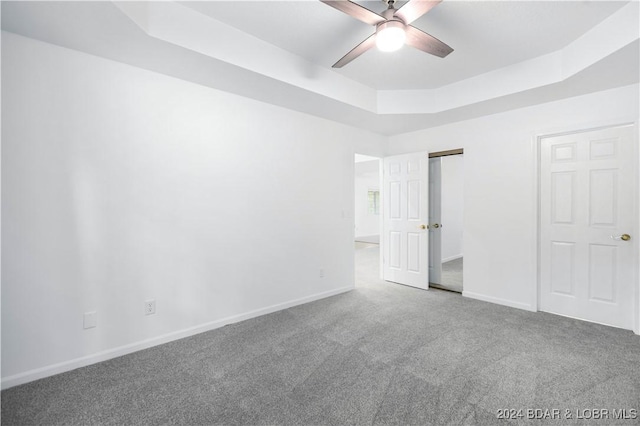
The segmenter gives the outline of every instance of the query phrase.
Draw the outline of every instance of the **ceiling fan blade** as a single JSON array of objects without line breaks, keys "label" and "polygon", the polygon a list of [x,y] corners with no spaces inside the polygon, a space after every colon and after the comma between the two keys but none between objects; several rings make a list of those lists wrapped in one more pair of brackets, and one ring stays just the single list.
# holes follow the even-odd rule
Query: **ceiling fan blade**
[{"label": "ceiling fan blade", "polygon": [[375,42],[376,34],[374,33],[349,52],[332,66],[332,68],[340,68],[347,64],[358,57],[365,52],[375,46]]},{"label": "ceiling fan blade", "polygon": [[454,50],[449,46],[432,36],[408,24],[405,29],[406,33],[406,39],[405,43],[410,46],[439,57],[444,58]]},{"label": "ceiling fan blade", "polygon": [[348,0],[320,0],[320,1],[341,11],[361,21],[371,25],[377,25],[377,24],[385,21],[385,18],[370,10]]},{"label": "ceiling fan blade", "polygon": [[405,24],[409,24],[420,17],[425,14],[434,7],[438,5],[442,0],[410,0],[394,13],[394,16],[400,18]]}]

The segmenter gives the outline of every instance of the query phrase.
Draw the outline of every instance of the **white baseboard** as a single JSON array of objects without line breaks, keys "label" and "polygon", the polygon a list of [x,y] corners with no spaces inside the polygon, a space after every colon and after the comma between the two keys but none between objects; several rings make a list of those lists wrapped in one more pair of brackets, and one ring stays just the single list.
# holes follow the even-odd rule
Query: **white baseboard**
[{"label": "white baseboard", "polygon": [[463,290],[462,295],[465,297],[506,306],[529,311],[536,312],[536,310],[529,304],[511,301],[506,299],[498,298],[477,293],[466,291]]},{"label": "white baseboard", "polygon": [[463,258],[463,254],[458,254],[460,255],[449,256],[451,257],[441,259],[442,264],[443,263],[447,262],[461,258]]},{"label": "white baseboard", "polygon": [[224,318],[140,341],[55,364],[31,370],[1,379],[1,389],[5,389],[93,364],[180,339],[222,327],[226,325],[257,317],[335,295],[354,290],[353,285],[336,289],[289,301],[245,313]]}]

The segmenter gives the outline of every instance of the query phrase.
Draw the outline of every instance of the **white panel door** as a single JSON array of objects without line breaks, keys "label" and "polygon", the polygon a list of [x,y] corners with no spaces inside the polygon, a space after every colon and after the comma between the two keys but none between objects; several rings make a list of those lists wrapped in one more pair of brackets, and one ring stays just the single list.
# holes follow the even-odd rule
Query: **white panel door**
[{"label": "white panel door", "polygon": [[634,270],[634,240],[625,241],[621,236],[628,233],[633,239],[635,214],[634,207],[635,189],[633,167],[633,127],[627,126],[546,138],[541,141],[541,183],[540,310],[628,329],[633,329]]},{"label": "white panel door", "polygon": [[384,182],[383,197],[384,202],[383,215],[383,274],[385,280],[416,287],[428,290],[428,232],[426,228],[428,217],[428,153],[416,153],[384,158],[384,167],[383,178]]},{"label": "white panel door", "polygon": [[441,185],[442,175],[441,171],[442,157],[437,157],[429,159],[429,251],[429,282],[435,284],[442,284],[442,241],[441,220],[441,194],[442,190]]}]

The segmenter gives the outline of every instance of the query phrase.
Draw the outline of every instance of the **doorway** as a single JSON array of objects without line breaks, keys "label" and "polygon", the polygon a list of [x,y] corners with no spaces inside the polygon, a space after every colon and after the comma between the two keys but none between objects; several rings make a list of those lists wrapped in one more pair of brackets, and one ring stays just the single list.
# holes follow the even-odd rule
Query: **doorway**
[{"label": "doorway", "polygon": [[380,236],[382,211],[380,179],[381,167],[379,158],[355,153],[354,162],[354,243],[356,270],[356,286],[362,286],[366,283],[378,280],[380,273]]},{"label": "doorway", "polygon": [[463,203],[464,175],[464,156],[463,149],[458,149],[429,154],[429,222],[428,226],[429,236],[429,287],[461,293],[463,289],[463,267],[464,263],[463,234],[463,227],[464,207]]}]

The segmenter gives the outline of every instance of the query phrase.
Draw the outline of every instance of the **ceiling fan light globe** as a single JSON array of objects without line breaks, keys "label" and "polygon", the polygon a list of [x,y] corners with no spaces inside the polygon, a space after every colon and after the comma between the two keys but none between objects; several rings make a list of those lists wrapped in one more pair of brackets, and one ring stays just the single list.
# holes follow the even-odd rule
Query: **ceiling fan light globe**
[{"label": "ceiling fan light globe", "polygon": [[399,49],[405,44],[406,36],[404,26],[401,22],[393,21],[388,21],[378,26],[376,33],[376,45],[379,50],[385,52],[391,52]]}]

